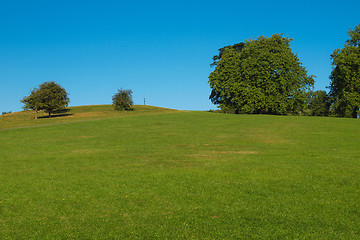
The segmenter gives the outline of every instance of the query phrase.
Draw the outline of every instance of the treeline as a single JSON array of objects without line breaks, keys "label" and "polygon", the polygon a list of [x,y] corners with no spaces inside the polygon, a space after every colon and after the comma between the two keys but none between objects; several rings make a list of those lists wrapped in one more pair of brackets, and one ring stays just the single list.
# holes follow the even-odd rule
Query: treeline
[{"label": "treeline", "polygon": [[[336,116],[336,114],[330,109],[331,103],[330,98],[326,91],[322,90],[317,90],[319,91],[308,91],[306,94],[307,99],[305,100],[305,104],[306,106],[301,113],[299,112],[298,111],[297,115],[309,116]],[[209,112],[226,113],[234,114],[238,113],[235,108],[228,108],[224,109],[214,110],[209,110]],[[288,113],[289,115],[294,114],[292,113]]]},{"label": "treeline", "polygon": [[261,36],[254,40],[250,40],[221,48],[218,55],[214,56],[211,66],[215,66],[214,70],[209,76],[209,82],[211,89],[210,100],[219,107],[221,112],[232,113],[273,114],[286,115],[284,114],[321,116],[358,117],[360,113],[360,24],[348,31],[349,38],[342,49],[335,49],[331,55],[332,65],[332,71],[330,77],[331,82],[328,93],[324,91],[313,91],[315,76],[309,75],[297,56],[292,51],[290,46],[291,38],[284,37],[280,34],[275,34],[270,37]]},{"label": "treeline", "polygon": [[[210,100],[220,108],[220,112],[230,113],[294,115],[321,116],[333,116],[357,118],[360,114],[360,24],[348,31],[349,38],[341,49],[335,49],[331,55],[332,65],[332,71],[330,77],[331,82],[328,93],[322,90],[314,91],[315,76],[308,74],[306,69],[292,51],[290,45],[292,39],[276,33],[270,37],[261,36],[254,40],[250,40],[221,48],[218,55],[214,56],[211,66],[216,68],[209,74],[209,82],[211,89]],[[50,115],[67,107],[70,100],[65,89],[54,82],[45,82],[32,90],[29,96],[24,97],[21,101],[24,105],[24,109],[34,109],[36,119],[39,111],[43,110]],[[132,110],[132,91],[119,89],[112,99],[115,110]]]}]

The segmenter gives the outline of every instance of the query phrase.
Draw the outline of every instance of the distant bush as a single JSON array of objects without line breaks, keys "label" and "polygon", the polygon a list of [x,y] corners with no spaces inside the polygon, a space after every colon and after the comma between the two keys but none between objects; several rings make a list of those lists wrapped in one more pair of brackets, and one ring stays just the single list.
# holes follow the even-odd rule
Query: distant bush
[{"label": "distant bush", "polygon": [[133,110],[132,105],[133,105],[132,94],[132,90],[127,90],[119,89],[117,93],[113,96],[112,101],[113,99],[113,105],[116,111],[117,110]]},{"label": "distant bush", "polygon": [[308,110],[307,114],[313,116],[329,116],[330,112],[330,105],[331,107],[330,99],[328,95],[325,91],[320,90],[315,92],[311,91],[309,92],[308,101],[309,102],[308,106]]},{"label": "distant bush", "polygon": [[10,111],[8,112],[2,112],[2,115],[8,114],[13,112]]},{"label": "distant bush", "polygon": [[217,113],[226,113],[224,111],[219,109],[215,110],[210,109],[210,110],[206,111],[208,112]]},{"label": "distant bush", "polygon": [[223,109],[219,109],[213,110],[211,109],[206,112],[218,113],[231,114],[241,114],[237,111],[235,110],[237,109],[231,108],[225,108]]}]

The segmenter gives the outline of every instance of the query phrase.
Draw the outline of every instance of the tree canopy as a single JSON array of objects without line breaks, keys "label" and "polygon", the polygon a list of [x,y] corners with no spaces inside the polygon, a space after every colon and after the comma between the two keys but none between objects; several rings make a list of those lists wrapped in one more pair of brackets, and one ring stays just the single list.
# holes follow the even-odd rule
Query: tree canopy
[{"label": "tree canopy", "polygon": [[132,91],[130,88],[129,90],[119,89],[117,93],[113,96],[112,101],[113,99],[113,105],[115,109],[116,110],[132,110],[133,101],[132,98]]},{"label": "tree canopy", "polygon": [[30,109],[34,110],[35,112],[35,118],[36,120],[38,116],[38,112],[42,109],[42,104],[39,98],[39,90],[38,88],[34,88],[31,92],[29,96],[23,98],[21,101],[24,105],[23,108],[27,110]]},{"label": "tree canopy", "polygon": [[317,90],[319,91],[310,91],[309,94],[309,100],[308,98],[309,104],[308,106],[309,110],[309,115],[314,116],[328,116],[330,112],[330,100],[328,95],[325,91],[321,90]]},{"label": "tree canopy", "polygon": [[49,82],[45,82],[41,84],[36,88],[32,90],[29,96],[24,97],[21,101],[24,105],[23,109],[31,109],[36,111],[35,119],[37,119],[37,115],[38,111],[43,110],[51,116],[51,114],[68,106],[69,100],[68,94],[65,89],[53,81]]},{"label": "tree canopy", "polygon": [[290,47],[291,39],[275,33],[272,37],[265,37],[261,36],[254,40],[250,40],[230,46],[219,49],[219,54],[213,57],[214,62],[210,66],[215,66],[215,70],[209,75],[209,83],[212,90],[209,98],[214,104],[218,104],[221,110],[238,113],[259,113],[276,114],[297,113],[303,111],[306,107],[306,92],[313,87],[314,80],[312,76],[308,76],[307,72],[300,62],[296,54],[293,53]]},{"label": "tree canopy", "polygon": [[349,38],[342,49],[335,49],[331,55],[333,68],[330,77],[331,81],[330,90],[330,95],[332,99],[333,107],[332,105],[333,110],[337,116],[356,118],[360,113],[360,24],[353,29],[348,31]]}]

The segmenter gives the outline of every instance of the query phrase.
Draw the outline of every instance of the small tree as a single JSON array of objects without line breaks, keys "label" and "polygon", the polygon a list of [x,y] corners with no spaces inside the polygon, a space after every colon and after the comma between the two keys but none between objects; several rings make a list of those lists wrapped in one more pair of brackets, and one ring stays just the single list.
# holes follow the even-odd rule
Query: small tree
[{"label": "small tree", "polygon": [[49,82],[45,82],[39,86],[40,92],[40,98],[42,103],[42,107],[45,111],[45,112],[49,114],[50,118],[51,114],[59,110],[61,110],[67,107],[69,102],[68,94],[67,94],[66,90],[59,85],[57,84],[53,81]]},{"label": "small tree", "polygon": [[29,96],[22,98],[21,102],[25,104],[24,109],[31,109],[35,111],[35,119],[37,119],[38,112],[41,110],[45,110],[45,112],[49,114],[49,118],[55,111],[61,110],[68,106],[69,100],[68,95],[65,89],[60,86],[53,81],[40,84],[38,88],[34,88]]},{"label": "small tree", "polygon": [[31,109],[35,111],[35,119],[39,118],[38,117],[38,113],[41,109],[42,111],[42,104],[39,95],[39,90],[38,88],[34,88],[29,96],[25,97],[20,101],[24,104],[26,104],[22,107],[26,110]]},{"label": "small tree", "polygon": [[132,94],[132,90],[128,89],[130,90],[119,89],[117,93],[112,97],[113,103],[115,110],[133,110],[132,105],[133,105]]}]

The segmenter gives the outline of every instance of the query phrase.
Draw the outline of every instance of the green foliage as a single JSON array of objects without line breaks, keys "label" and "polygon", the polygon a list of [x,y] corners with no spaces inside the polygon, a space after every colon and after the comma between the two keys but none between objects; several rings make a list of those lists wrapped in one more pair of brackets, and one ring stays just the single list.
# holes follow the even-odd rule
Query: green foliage
[{"label": "green foliage", "polygon": [[53,112],[61,110],[68,106],[69,101],[68,94],[64,88],[52,81],[50,82],[46,82],[40,85],[39,87],[40,91],[40,95],[43,103],[43,108],[49,115],[50,116]]},{"label": "green foliage", "polygon": [[219,49],[219,54],[214,56],[213,58],[212,58],[214,62],[211,64],[210,65],[211,67],[216,66],[217,66],[218,62],[222,57],[223,53],[224,53],[225,49],[232,48],[238,51],[242,50],[246,44],[241,42],[241,43],[236,44],[227,46],[224,47]]},{"label": "green foliage", "polygon": [[306,107],[306,91],[312,87],[314,82],[313,76],[308,76],[306,71],[299,61],[298,57],[291,50],[290,45],[291,39],[276,34],[269,38],[261,36],[255,40],[251,40],[241,43],[219,49],[219,55],[213,57],[214,62],[210,66],[216,66],[215,70],[209,75],[209,82],[212,89],[210,96],[211,101],[226,112],[245,113],[289,114],[296,114],[302,112]]},{"label": "green foliage", "polygon": [[38,113],[41,109],[41,104],[42,106],[39,96],[39,90],[38,88],[34,88],[29,96],[23,98],[21,101],[24,104],[23,108],[26,109],[31,109],[35,111],[36,112],[35,117],[35,119],[37,119]]},{"label": "green foliage", "polygon": [[119,89],[117,93],[112,97],[113,103],[115,110],[133,110],[132,105],[133,105],[132,94],[132,90],[127,90]]},{"label": "green foliage", "polygon": [[69,100],[66,90],[59,85],[53,81],[49,82],[45,82],[40,84],[38,88],[34,88],[29,96],[23,98],[21,101],[24,105],[23,109],[31,109],[36,111],[35,120],[37,117],[38,111],[43,110],[51,116],[51,113],[61,110],[68,106]]},{"label": "green foliage", "polygon": [[360,44],[359,46],[360,38],[360,24],[353,30],[349,29],[348,34],[350,38],[345,44],[342,49],[335,49],[331,55],[333,68],[330,77],[331,81],[330,90],[330,95],[332,99],[334,112],[339,116],[356,118],[360,113]]},{"label": "green foliage", "polygon": [[308,104],[309,110],[309,115],[314,116],[329,116],[330,106],[331,105],[330,100],[328,95],[325,91],[321,90],[313,92],[314,91],[310,91],[309,94],[309,100],[308,98],[309,106]]}]

